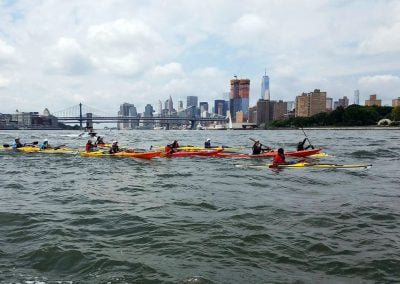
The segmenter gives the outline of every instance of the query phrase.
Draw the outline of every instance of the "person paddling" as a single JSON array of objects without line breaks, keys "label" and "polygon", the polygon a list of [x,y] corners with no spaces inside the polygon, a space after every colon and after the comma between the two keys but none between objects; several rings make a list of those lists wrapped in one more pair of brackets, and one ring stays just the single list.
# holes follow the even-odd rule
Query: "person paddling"
[{"label": "person paddling", "polygon": [[103,138],[104,137],[98,136],[95,143],[96,146],[103,146],[105,144]]},{"label": "person paddling", "polygon": [[15,141],[12,146],[12,148],[16,149],[19,148],[26,146],[24,145],[26,144],[22,144],[20,141],[20,138],[16,137],[14,141]]},{"label": "person paddling", "polygon": [[264,145],[259,142],[261,141],[257,140],[256,140],[253,145],[252,148],[252,154],[254,155],[258,155],[262,153],[264,151],[269,151],[270,149],[269,147],[263,148]]},{"label": "person paddling", "polygon": [[92,140],[88,140],[85,146],[85,148],[86,152],[90,152],[94,150],[95,147],[96,149],[96,144],[95,146],[92,142]]},{"label": "person paddling", "polygon": [[273,161],[273,167],[277,167],[280,164],[285,163],[285,159],[284,150],[283,148],[279,148],[277,154],[274,156]]},{"label": "person paddling", "polygon": [[209,138],[208,137],[204,144],[204,148],[211,148],[211,139]]},{"label": "person paddling", "polygon": [[[307,138],[304,138],[304,140],[299,142],[297,145],[297,151],[301,151],[309,149],[309,148],[314,149],[314,147]],[[309,141],[309,145],[308,146],[304,148],[305,142],[308,140]]]},{"label": "person paddling", "polygon": [[49,144],[47,139],[45,139],[42,144],[39,145],[41,150],[50,149],[51,147]]},{"label": "person paddling", "polygon": [[117,141],[113,141],[112,145],[109,151],[110,155],[111,154],[117,153],[121,151],[118,145],[118,142]]}]

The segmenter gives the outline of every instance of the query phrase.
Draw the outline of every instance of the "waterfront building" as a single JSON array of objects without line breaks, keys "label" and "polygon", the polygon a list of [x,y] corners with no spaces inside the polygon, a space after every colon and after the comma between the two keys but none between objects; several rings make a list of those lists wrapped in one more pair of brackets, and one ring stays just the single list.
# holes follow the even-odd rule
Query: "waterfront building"
[{"label": "waterfront building", "polygon": [[327,111],[331,111],[333,110],[332,105],[333,107],[333,99],[328,97],[326,99],[326,109]]},{"label": "waterfront building", "polygon": [[266,74],[266,71],[265,74],[262,78],[261,85],[261,99],[268,100],[270,100],[270,91],[269,82],[269,78]]},{"label": "waterfront building", "polygon": [[[134,104],[126,103],[122,103],[124,104],[120,105],[120,109],[118,113],[118,116],[123,117],[138,117],[137,110]],[[131,121],[123,120],[118,122],[118,129],[130,129],[137,128],[139,124],[138,121]]]},{"label": "waterfront building", "polygon": [[288,101],[287,104],[287,113],[294,111],[295,107],[295,102],[293,101]]},{"label": "waterfront building", "polygon": [[287,102],[285,102],[281,100],[277,101],[270,101],[271,106],[270,107],[272,110],[272,120],[275,120],[284,119],[286,114],[287,114]]},{"label": "waterfront building", "polygon": [[343,96],[343,98],[339,99],[338,100],[338,105],[336,106],[340,106],[344,108],[347,108],[349,104],[349,100],[348,100],[347,96]]},{"label": "waterfront building", "polygon": [[163,110],[162,105],[162,104],[161,100],[158,101],[157,112],[160,117],[162,113],[162,108]]},{"label": "waterfront building", "polygon": [[236,118],[236,113],[241,112],[243,113],[243,120],[246,121],[248,117],[249,100],[250,84],[250,79],[238,79],[236,78],[230,81],[231,88],[230,95],[230,113],[233,121],[238,122]]},{"label": "waterfront building", "polygon": [[318,89],[316,89],[312,92],[308,93],[303,93],[299,96],[296,97],[296,101],[295,114],[296,117],[302,116],[303,117],[308,117],[321,112],[326,112],[326,97],[327,93],[326,92],[322,92]]},{"label": "waterfront building", "polygon": [[249,107],[249,115],[248,122],[251,123],[257,123],[257,105],[256,105],[252,107]]},{"label": "waterfront building", "polygon": [[200,102],[199,105],[201,115],[204,111],[208,112],[209,108],[208,102]]},{"label": "waterfront building", "polygon": [[49,110],[46,108],[43,113],[43,115],[40,115],[39,112],[20,112],[16,109],[16,113],[11,115],[11,117],[8,115],[3,115],[4,122],[9,122],[6,124],[11,124],[18,127],[20,129],[58,129],[59,127],[58,122],[58,118],[50,114]]},{"label": "waterfront building", "polygon": [[368,100],[365,100],[365,106],[371,106],[375,105],[377,106],[381,106],[381,100],[379,99],[377,99],[377,95],[375,94],[371,95],[370,95]]},{"label": "waterfront building", "polygon": [[170,96],[168,100],[168,104],[167,108],[170,115],[172,113],[174,109],[173,106],[173,101],[171,95]]},{"label": "waterfront building", "polygon": [[226,101],[224,100],[215,100],[214,103],[214,113],[222,116],[226,116],[227,109],[226,106]]},{"label": "waterfront building", "polygon": [[359,90],[355,90],[354,93],[354,97],[353,104],[358,105],[359,105],[359,98],[360,94]]},{"label": "waterfront building", "polygon": [[242,111],[238,111],[238,113],[237,111],[235,115],[236,119],[236,123],[241,123],[246,122],[245,119],[244,112]]},{"label": "waterfront building", "polygon": [[256,124],[259,125],[263,124],[268,125],[269,125],[273,118],[271,105],[269,101],[267,100],[259,99],[256,106],[257,107],[256,120]]},{"label": "waterfront building", "polygon": [[198,106],[198,97],[196,96],[187,96],[187,103],[186,107],[188,108],[193,107],[197,108]]},{"label": "waterfront building", "polygon": [[400,106],[400,97],[396,98],[398,99],[393,99],[392,102],[392,107],[396,107]]}]

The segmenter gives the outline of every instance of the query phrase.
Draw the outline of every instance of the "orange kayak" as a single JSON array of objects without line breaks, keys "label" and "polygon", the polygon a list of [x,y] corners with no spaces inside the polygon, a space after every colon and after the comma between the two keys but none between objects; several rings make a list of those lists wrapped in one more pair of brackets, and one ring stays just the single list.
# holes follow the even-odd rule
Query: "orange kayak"
[{"label": "orange kayak", "polygon": [[81,157],[82,156],[91,157],[114,157],[112,156],[119,157],[132,157],[146,159],[150,159],[154,157],[160,156],[161,152],[150,151],[146,152],[128,152],[124,151],[116,153],[111,154],[106,152],[100,151],[93,151],[91,152],[80,152]]},{"label": "orange kayak", "polygon": [[[216,154],[215,156],[220,157],[241,157],[245,158],[250,157],[269,157],[274,156],[278,153],[275,151],[270,151],[259,154],[253,155],[254,154],[236,153],[224,153],[224,152]],[[285,152],[285,156],[302,157],[306,157],[317,153],[321,151],[323,149],[319,148],[315,148],[317,149],[312,149],[299,151],[295,151]]]}]

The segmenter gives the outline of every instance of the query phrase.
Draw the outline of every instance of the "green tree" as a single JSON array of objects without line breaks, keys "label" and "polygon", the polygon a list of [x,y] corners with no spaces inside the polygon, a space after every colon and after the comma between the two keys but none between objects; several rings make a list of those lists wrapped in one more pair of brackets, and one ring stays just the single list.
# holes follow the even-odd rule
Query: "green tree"
[{"label": "green tree", "polygon": [[400,121],[400,106],[397,106],[393,108],[391,112],[391,115],[390,115],[392,119],[392,120],[396,121]]}]

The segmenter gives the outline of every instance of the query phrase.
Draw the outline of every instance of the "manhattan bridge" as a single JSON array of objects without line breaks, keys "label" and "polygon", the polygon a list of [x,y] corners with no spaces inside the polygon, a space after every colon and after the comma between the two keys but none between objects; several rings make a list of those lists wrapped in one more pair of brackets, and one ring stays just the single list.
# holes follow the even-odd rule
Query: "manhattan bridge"
[{"label": "manhattan bridge", "polygon": [[136,122],[137,124],[142,123],[151,123],[163,126],[167,129],[173,124],[183,124],[190,125],[190,129],[194,129],[198,123],[208,123],[212,122],[221,123],[227,123],[230,118],[215,114],[207,118],[203,118],[196,116],[150,116],[152,117],[144,116],[118,116],[106,113],[98,109],[80,103],[79,104],[51,114],[58,118],[58,121],[69,124],[74,123],[79,123],[80,127],[93,128],[93,123],[117,123]]}]

